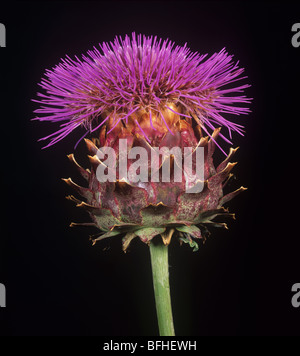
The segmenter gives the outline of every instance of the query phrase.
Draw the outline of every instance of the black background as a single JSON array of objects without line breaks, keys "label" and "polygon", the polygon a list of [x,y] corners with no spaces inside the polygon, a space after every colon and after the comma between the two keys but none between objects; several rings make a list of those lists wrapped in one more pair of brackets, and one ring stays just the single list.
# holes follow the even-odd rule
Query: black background
[{"label": "black background", "polygon": [[[300,7],[294,3],[284,2],[247,3],[231,2],[148,2],[110,1],[106,2],[12,2],[1,5],[0,22],[6,25],[8,47],[0,49],[1,79],[1,141],[2,193],[1,260],[0,281],[7,287],[7,308],[0,308],[1,335],[158,335],[148,247],[136,239],[126,255],[122,252],[120,239],[116,237],[91,247],[88,228],[68,228],[69,222],[88,220],[64,196],[73,192],[59,178],[72,176],[79,183],[78,174],[66,157],[83,131],[72,134],[69,138],[49,149],[41,150],[42,144],[36,141],[56,129],[51,125],[30,120],[37,105],[29,100],[35,98],[39,82],[46,68],[51,68],[65,55],[80,55],[100,42],[113,40],[114,36],[129,34],[133,31],[170,39],[181,45],[187,42],[192,51],[211,53],[226,47],[246,70],[251,87],[246,94],[254,98],[250,116],[239,118],[246,128],[245,137],[234,136],[235,146],[241,146],[236,157],[239,162],[235,169],[236,179],[229,188],[235,189],[242,184],[250,188],[228,205],[236,213],[237,221],[229,221],[230,230],[213,230],[211,238],[195,253],[185,245],[181,247],[175,242],[170,246],[170,278],[176,335],[300,335],[300,308],[296,309],[291,306],[292,284],[300,282],[299,196],[299,111],[300,49],[291,45],[291,26],[300,20]],[[82,142],[75,153],[79,161],[83,161],[85,149]]]}]

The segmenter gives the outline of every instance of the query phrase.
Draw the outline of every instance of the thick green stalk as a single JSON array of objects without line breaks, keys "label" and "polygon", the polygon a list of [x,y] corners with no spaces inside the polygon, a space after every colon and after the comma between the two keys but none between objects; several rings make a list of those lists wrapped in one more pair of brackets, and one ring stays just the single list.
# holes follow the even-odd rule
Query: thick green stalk
[{"label": "thick green stalk", "polygon": [[155,243],[151,242],[150,245],[151,265],[152,265],[153,282],[155,298],[157,315],[160,336],[175,336],[171,304],[169,281],[168,256],[168,247],[161,243]]}]

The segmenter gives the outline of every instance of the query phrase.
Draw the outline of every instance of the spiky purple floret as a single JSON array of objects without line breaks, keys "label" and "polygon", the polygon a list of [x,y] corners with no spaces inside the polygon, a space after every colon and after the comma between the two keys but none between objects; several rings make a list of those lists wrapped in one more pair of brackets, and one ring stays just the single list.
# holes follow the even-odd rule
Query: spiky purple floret
[{"label": "spiky purple floret", "polygon": [[245,78],[240,76],[245,70],[232,61],[233,56],[228,54],[225,49],[207,58],[207,54],[203,55],[193,52],[185,45],[181,47],[168,40],[163,41],[155,36],[147,37],[133,33],[131,38],[126,35],[124,39],[116,37],[114,42],[99,44],[102,53],[95,47],[80,58],[72,59],[68,56],[51,70],[46,70],[45,77],[41,81],[40,85],[47,93],[37,93],[41,100],[32,100],[41,104],[40,108],[35,111],[39,116],[34,119],[42,121],[59,122],[60,126],[59,130],[41,140],[49,139],[50,143],[46,147],[51,146],[65,137],[77,127],[83,125],[86,129],[86,134],[95,130],[110,118],[114,119],[116,124],[122,120],[126,121],[130,115],[143,108],[150,113],[155,113],[167,126],[162,113],[164,109],[175,111],[167,105],[171,103],[176,104],[182,108],[180,115],[185,116],[192,116],[206,132],[218,126],[226,126],[231,138],[231,130],[242,134],[244,127],[224,118],[222,114],[247,114],[250,110],[246,107],[240,107],[241,103],[247,104],[252,100],[241,94],[248,84],[230,87],[228,85]]}]

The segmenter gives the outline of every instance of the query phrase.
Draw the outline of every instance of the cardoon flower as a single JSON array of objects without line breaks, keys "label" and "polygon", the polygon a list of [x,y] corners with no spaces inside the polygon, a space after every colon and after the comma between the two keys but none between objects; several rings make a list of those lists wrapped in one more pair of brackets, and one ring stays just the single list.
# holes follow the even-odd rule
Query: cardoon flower
[{"label": "cardoon flower", "polygon": [[[218,136],[231,145],[232,131],[243,135],[243,126],[230,120],[233,115],[247,114],[250,99],[241,94],[249,85],[241,83],[243,70],[224,49],[210,56],[191,52],[186,45],[180,47],[167,40],[133,34],[131,38],[127,36],[123,39],[116,37],[113,43],[104,43],[81,57],[73,59],[67,57],[51,70],[47,70],[40,84],[44,92],[39,94],[41,107],[35,111],[39,115],[36,119],[60,124],[59,129],[41,140],[48,140],[47,147],[59,142],[78,127],[85,127],[84,137],[90,135],[90,139],[85,139],[91,164],[90,169],[85,169],[77,163],[73,154],[68,156],[88,183],[85,187],[79,186],[69,178],[65,180],[84,200],[71,196],[67,197],[89,213],[92,222],[70,224],[75,225],[93,225],[99,229],[99,234],[93,238],[93,242],[119,235],[125,252],[134,237],[148,244],[150,248],[159,327],[161,335],[174,335],[168,280],[168,261],[167,248],[173,238],[190,245],[195,250],[199,249],[196,241],[207,238],[209,227],[227,227],[225,222],[215,221],[217,217],[234,216],[223,206],[245,187],[224,195],[223,189],[235,164],[229,161],[237,150],[231,148],[224,161],[215,167],[213,157],[216,145],[225,153],[217,141]],[[193,174],[200,162],[202,175]],[[202,160],[197,156],[200,149]],[[191,165],[182,164],[183,159]]]}]

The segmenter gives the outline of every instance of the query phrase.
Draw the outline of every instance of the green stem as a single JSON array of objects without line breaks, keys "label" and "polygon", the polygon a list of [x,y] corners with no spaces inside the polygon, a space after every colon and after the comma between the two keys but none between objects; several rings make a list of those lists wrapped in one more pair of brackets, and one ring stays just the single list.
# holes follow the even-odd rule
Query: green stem
[{"label": "green stem", "polygon": [[169,281],[168,258],[168,246],[163,245],[162,243],[156,244],[152,242],[150,244],[151,265],[152,265],[153,282],[156,305],[157,316],[160,336],[175,336],[171,304]]}]

